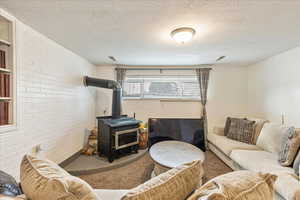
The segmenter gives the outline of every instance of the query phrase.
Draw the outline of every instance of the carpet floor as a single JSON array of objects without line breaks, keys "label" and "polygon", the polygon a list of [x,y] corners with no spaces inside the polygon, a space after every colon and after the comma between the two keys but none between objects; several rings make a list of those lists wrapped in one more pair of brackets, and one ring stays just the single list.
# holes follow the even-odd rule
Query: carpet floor
[{"label": "carpet floor", "polygon": [[[89,183],[93,188],[98,189],[129,189],[133,188],[150,179],[151,175],[154,165],[148,153],[139,159],[131,163],[119,168],[97,173],[86,175],[80,175],[79,177]],[[206,157],[204,162],[205,178],[206,181],[218,176],[233,171],[229,167],[220,160],[213,152],[207,151],[205,154]]]}]

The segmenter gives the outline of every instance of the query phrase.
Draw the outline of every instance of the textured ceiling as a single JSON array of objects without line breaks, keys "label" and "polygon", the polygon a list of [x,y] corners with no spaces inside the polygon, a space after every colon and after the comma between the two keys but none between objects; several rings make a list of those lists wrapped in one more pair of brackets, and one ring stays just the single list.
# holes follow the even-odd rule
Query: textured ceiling
[{"label": "textured ceiling", "polygon": [[[140,65],[185,65],[214,63],[218,56],[227,55],[226,59],[220,61],[224,63],[244,65],[258,61],[286,50],[300,45],[300,0],[0,0],[0,6],[40,32],[95,64],[112,63],[107,57],[113,55],[121,64]],[[194,28],[197,32],[193,41],[184,45],[175,43],[169,35],[172,30],[182,26],[189,26]]]}]

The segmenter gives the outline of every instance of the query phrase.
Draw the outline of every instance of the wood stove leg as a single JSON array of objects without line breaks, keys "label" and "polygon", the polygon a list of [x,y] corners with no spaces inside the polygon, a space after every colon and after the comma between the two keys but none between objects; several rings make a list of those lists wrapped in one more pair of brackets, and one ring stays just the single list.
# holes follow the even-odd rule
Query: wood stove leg
[{"label": "wood stove leg", "polygon": [[114,155],[112,153],[109,157],[108,155],[108,160],[111,164],[114,160]]},{"label": "wood stove leg", "polygon": [[108,160],[111,164],[114,160],[115,158],[115,152],[113,151],[111,151],[108,156]]},{"label": "wood stove leg", "polygon": [[134,145],[133,147],[133,151],[136,153],[138,153],[139,145]]}]

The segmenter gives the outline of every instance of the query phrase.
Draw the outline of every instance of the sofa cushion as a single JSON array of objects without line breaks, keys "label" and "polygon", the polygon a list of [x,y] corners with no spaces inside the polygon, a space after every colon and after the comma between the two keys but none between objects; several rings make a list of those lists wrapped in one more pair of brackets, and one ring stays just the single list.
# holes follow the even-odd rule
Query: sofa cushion
[{"label": "sofa cushion", "polygon": [[97,195],[98,196],[102,199],[105,200],[121,200],[121,198],[130,190],[113,190],[99,189],[95,189],[94,191]]},{"label": "sofa cushion", "polygon": [[260,148],[255,145],[249,144],[248,144],[230,139],[225,136],[222,136],[211,133],[209,133],[208,136],[208,140],[224,153],[229,156],[232,150],[237,149],[256,150],[261,150]]},{"label": "sofa cushion", "polygon": [[288,127],[273,123],[266,123],[263,127],[257,141],[257,143],[256,145],[267,151],[275,153],[279,153],[280,152],[280,148],[283,135],[289,130],[289,127]]},{"label": "sofa cushion", "polygon": [[32,200],[55,200],[59,199],[72,200],[98,200],[100,199],[93,190],[87,183],[80,179],[69,174],[52,161],[38,158],[27,155],[25,155],[22,161],[21,166],[21,185],[26,197]]},{"label": "sofa cushion", "polygon": [[292,127],[288,129],[288,130],[284,135],[282,138],[280,151],[279,154],[279,161],[281,165],[286,166],[290,166],[293,162],[300,146],[300,131],[299,129],[295,129]]},{"label": "sofa cushion", "polygon": [[256,144],[257,142],[257,140],[265,123],[269,122],[268,121],[268,120],[256,118],[250,118],[252,117],[248,118],[247,119],[251,121],[255,121],[254,130],[254,132],[252,140],[252,144]]},{"label": "sofa cushion", "polygon": [[281,172],[294,173],[293,169],[290,167],[285,167],[280,165],[278,161],[278,155],[275,153],[271,153],[266,151],[248,150],[233,150],[230,155],[231,160],[232,159],[242,167],[242,168],[255,171],[268,173],[269,172],[275,172],[273,171]]},{"label": "sofa cushion", "polygon": [[176,167],[151,179],[143,184],[129,191],[121,200],[160,200],[164,199],[181,200],[186,199],[199,185],[200,180],[202,177],[204,172],[203,171],[202,165],[200,161],[194,161],[194,162]]},{"label": "sofa cushion", "polygon": [[[297,181],[297,177],[294,173],[294,170],[290,167],[285,167],[280,165],[278,161],[278,154],[265,151],[245,150],[233,150],[230,157],[243,168],[249,170],[266,173],[271,173],[276,175],[279,177],[275,183],[275,188],[278,193],[287,199],[296,199],[289,197],[300,195],[300,184],[298,179]],[[292,187],[285,187],[290,184],[297,184]]]},{"label": "sofa cushion", "polygon": [[276,179],[276,175],[257,173],[258,172],[247,171],[237,171],[225,174],[215,178],[211,180],[207,183],[195,191],[188,199],[189,200],[236,200],[248,200],[252,199],[259,200],[273,200],[274,194],[274,190],[273,186]]},{"label": "sofa cushion", "polygon": [[254,132],[254,127],[255,121],[250,121],[246,119],[239,119],[231,118],[230,120],[230,124],[229,129],[227,135],[227,137],[231,139],[249,144],[252,144]]}]

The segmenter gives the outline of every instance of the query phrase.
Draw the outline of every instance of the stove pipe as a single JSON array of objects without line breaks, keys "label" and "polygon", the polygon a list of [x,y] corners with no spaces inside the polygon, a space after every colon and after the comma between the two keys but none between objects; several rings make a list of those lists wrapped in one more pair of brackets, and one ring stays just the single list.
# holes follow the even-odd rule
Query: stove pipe
[{"label": "stove pipe", "polygon": [[112,118],[119,118],[121,115],[121,104],[122,90],[121,86],[117,81],[111,80],[94,78],[86,76],[84,78],[84,85],[87,86],[91,86],[109,89],[111,89],[113,90],[112,103]]}]

